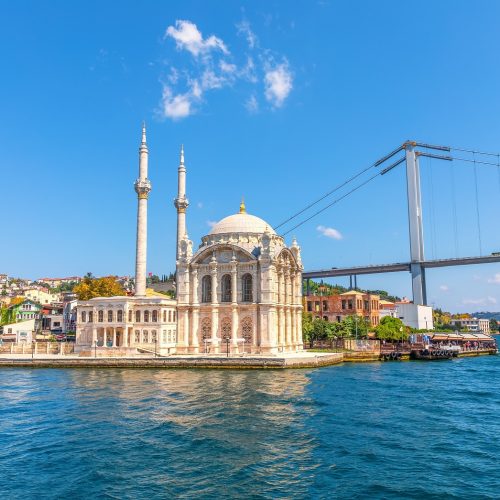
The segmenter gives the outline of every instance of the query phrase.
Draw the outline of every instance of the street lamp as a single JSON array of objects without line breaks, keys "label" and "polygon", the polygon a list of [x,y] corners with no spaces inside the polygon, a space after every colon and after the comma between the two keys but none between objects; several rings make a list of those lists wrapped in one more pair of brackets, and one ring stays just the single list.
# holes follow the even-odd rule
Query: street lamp
[{"label": "street lamp", "polygon": [[34,354],[35,342],[33,339],[32,344],[32,361],[34,358]]},{"label": "street lamp", "polygon": [[229,357],[229,347],[230,339],[228,335],[225,339],[226,343],[226,349],[227,357]]},{"label": "street lamp", "polygon": [[96,338],[94,346],[94,356],[96,359],[97,355],[97,348],[98,342]]},{"label": "street lamp", "polygon": [[157,356],[157,341],[158,343],[157,334],[155,337],[155,351],[154,353],[156,359]]}]

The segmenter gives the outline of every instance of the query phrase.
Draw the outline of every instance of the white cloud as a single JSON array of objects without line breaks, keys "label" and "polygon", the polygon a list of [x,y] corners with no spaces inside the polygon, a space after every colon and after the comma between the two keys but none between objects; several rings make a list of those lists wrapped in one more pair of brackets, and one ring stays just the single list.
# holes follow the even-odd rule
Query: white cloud
[{"label": "white cloud", "polygon": [[209,220],[208,219],[207,224],[210,228],[213,228],[217,223],[217,221],[213,221]]},{"label": "white cloud", "polygon": [[184,49],[188,51],[194,56],[196,57],[201,54],[205,54],[213,50],[220,50],[225,54],[229,54],[227,47],[221,39],[213,35],[205,39],[204,40],[202,34],[198,29],[196,25],[190,21],[184,20],[177,20],[175,26],[169,26],[166,31],[165,37],[170,36],[175,40],[178,49]]},{"label": "white cloud", "polygon": [[161,111],[164,116],[175,120],[187,117],[194,112],[192,104],[193,95],[190,93],[180,94],[174,95],[170,87],[164,85],[161,102]]},{"label": "white cloud", "polygon": [[320,225],[318,226],[317,227],[317,231],[318,231],[323,235],[329,238],[340,240],[343,238],[342,234],[336,229]]},{"label": "white cloud", "polygon": [[259,109],[259,107],[257,99],[256,99],[255,95],[251,95],[247,100],[245,104],[246,109],[251,113],[257,113]]},{"label": "white cloud", "polygon": [[492,305],[497,304],[497,300],[495,297],[489,296],[485,298],[471,299],[463,299],[462,303],[465,305],[485,305],[489,304]]},{"label": "white cloud", "polygon": [[158,111],[162,117],[177,120],[193,115],[206,99],[207,91],[218,90],[233,86],[239,82],[250,86],[243,103],[249,113],[256,113],[264,100],[260,100],[255,87],[263,84],[265,100],[275,109],[282,106],[293,88],[293,75],[287,60],[259,46],[259,42],[248,21],[243,21],[237,25],[239,35],[244,36],[252,53],[231,54],[223,40],[214,35],[204,38],[201,32],[194,23],[188,20],[176,20],[175,24],[167,27],[164,38],[174,39],[177,49],[189,52],[195,59],[190,58],[186,66],[169,67],[169,73],[164,75],[162,79],[163,92]]},{"label": "white cloud", "polygon": [[500,273],[496,273],[493,277],[488,279],[488,283],[496,284],[500,284]]},{"label": "white cloud", "polygon": [[265,98],[275,107],[281,107],[290,93],[293,87],[292,82],[293,78],[287,61],[286,61],[272,68],[268,68],[265,74]]},{"label": "white cloud", "polygon": [[439,288],[440,290],[445,291],[449,291],[449,287],[446,285],[440,285]]},{"label": "white cloud", "polygon": [[252,49],[257,45],[258,41],[257,37],[250,27],[250,22],[244,20],[236,25],[238,31],[238,35],[242,35],[246,38],[249,48]]}]

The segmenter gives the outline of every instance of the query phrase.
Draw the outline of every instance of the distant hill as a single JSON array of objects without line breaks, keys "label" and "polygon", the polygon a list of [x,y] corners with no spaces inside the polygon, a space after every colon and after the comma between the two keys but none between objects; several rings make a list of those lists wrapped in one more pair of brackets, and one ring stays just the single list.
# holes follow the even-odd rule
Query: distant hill
[{"label": "distant hill", "polygon": [[486,312],[482,311],[484,312],[477,312],[471,313],[472,316],[481,319],[494,319],[498,321],[500,321],[500,312]]}]

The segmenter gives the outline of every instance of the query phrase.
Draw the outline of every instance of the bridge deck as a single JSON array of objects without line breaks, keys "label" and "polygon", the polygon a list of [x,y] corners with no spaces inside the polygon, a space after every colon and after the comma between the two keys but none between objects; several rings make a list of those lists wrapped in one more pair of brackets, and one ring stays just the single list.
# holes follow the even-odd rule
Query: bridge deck
[{"label": "bridge deck", "polygon": [[[303,279],[321,278],[342,276],[357,275],[372,274],[394,272],[410,271],[411,262],[399,263],[375,265],[357,266],[342,268],[335,268],[312,271],[307,271],[303,273]],[[488,255],[490,256],[454,258],[447,259],[427,260],[419,263],[425,268],[433,268],[466,265],[470,265],[492,263],[500,262],[500,255]]]}]

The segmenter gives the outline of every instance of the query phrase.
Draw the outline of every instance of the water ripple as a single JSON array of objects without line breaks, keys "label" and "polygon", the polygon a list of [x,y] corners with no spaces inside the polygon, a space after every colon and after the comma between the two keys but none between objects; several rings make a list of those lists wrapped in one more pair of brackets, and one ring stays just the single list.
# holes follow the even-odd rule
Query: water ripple
[{"label": "water ripple", "polygon": [[278,498],[498,498],[500,475],[496,461],[500,450],[500,405],[499,356],[439,363],[394,363],[340,366],[315,370],[264,371],[128,370],[51,370],[3,369],[0,381],[0,469],[3,475],[2,498],[88,499],[225,498],[265,499]]}]

